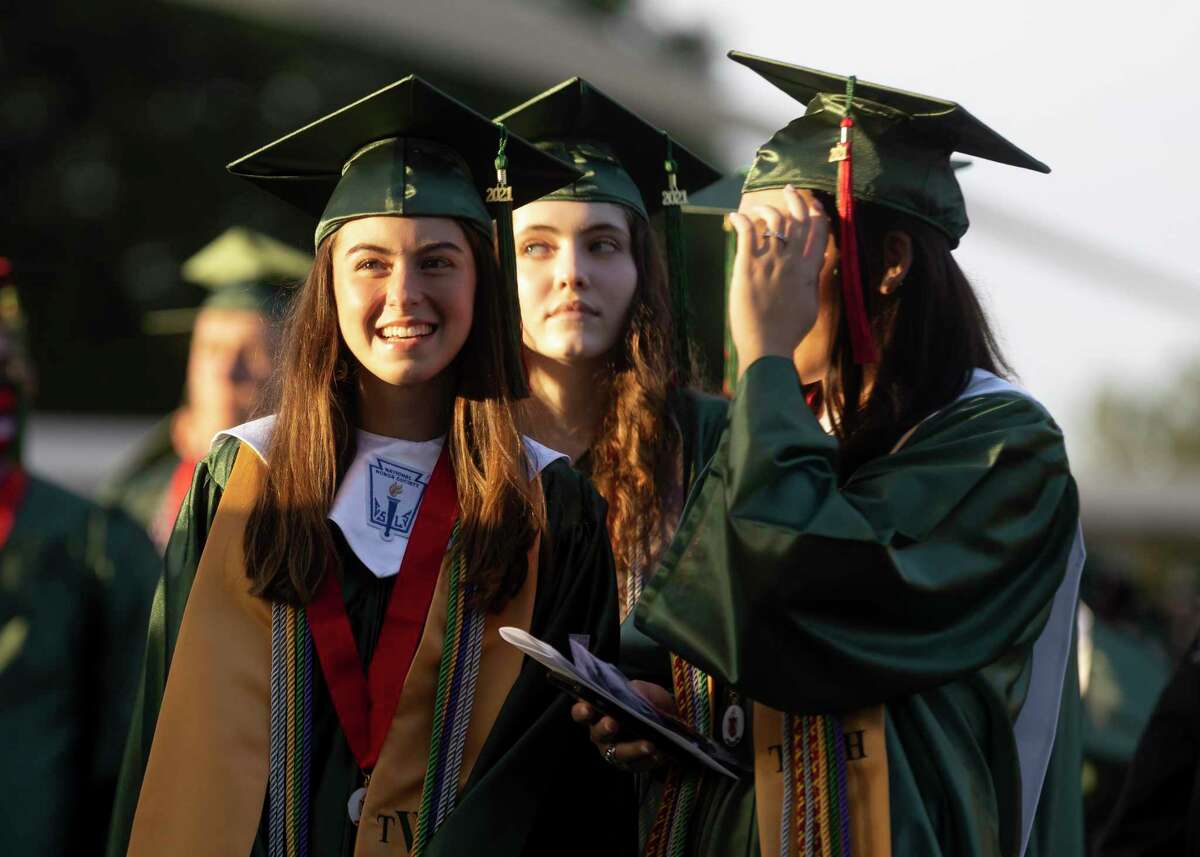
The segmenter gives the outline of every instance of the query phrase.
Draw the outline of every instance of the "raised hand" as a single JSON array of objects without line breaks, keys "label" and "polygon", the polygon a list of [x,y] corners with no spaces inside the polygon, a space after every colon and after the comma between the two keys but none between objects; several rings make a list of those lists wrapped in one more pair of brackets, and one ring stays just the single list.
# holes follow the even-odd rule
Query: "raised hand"
[{"label": "raised hand", "polygon": [[828,247],[829,221],[819,201],[808,192],[799,192],[789,184],[782,192],[759,192],[777,202],[782,198],[783,210],[774,205],[754,202],[758,194],[744,196],[741,210],[730,215],[730,222],[737,235],[738,246],[733,268],[729,305],[731,331],[741,372],[761,356],[769,355],[790,356],[816,322],[819,306],[819,282]]}]

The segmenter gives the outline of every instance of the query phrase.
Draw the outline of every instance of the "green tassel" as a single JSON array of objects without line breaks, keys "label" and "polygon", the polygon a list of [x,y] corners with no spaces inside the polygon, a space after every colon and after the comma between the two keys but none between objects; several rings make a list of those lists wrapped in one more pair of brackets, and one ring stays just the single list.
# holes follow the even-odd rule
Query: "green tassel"
[{"label": "green tassel", "polygon": [[489,189],[488,198],[492,216],[496,224],[500,272],[507,298],[500,302],[500,317],[498,321],[509,334],[509,342],[504,355],[503,377],[506,381],[506,394],[512,398],[523,398],[529,395],[527,379],[522,350],[522,330],[517,279],[515,244],[512,220],[513,208],[511,187],[507,184],[507,158],[505,152],[508,135],[507,129],[499,125],[501,135],[495,165],[497,173],[497,186]]},{"label": "green tassel", "polygon": [[682,222],[682,205],[686,200],[686,191],[681,191],[676,188],[677,165],[673,157],[673,145],[669,136],[666,135],[667,157],[664,165],[668,180],[668,188],[663,192],[665,241],[668,260],[670,295],[674,337],[673,346],[676,364],[677,384],[687,384],[691,378],[691,360],[689,338],[689,310],[687,298],[686,251]]}]

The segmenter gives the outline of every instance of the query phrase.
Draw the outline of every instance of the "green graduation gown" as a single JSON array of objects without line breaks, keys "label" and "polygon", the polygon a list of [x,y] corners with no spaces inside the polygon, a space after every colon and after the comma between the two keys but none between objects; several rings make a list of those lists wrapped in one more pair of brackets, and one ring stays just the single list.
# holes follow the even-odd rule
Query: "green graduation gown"
[{"label": "green graduation gown", "polygon": [[[1021,852],[1023,796],[1017,732],[1034,676],[1034,649],[1070,567],[1078,566],[1078,500],[1059,428],[1035,401],[1011,391],[962,398],[922,423],[898,452],[870,462],[839,484],[836,443],[810,412],[791,361],[770,356],[754,363],[743,376],[718,451],[693,494],[658,574],[648,583],[635,617],[644,633],[752,699],[794,713],[836,713],[884,704],[893,855],[1017,855]],[[1026,854],[1082,855],[1078,684],[1073,643],[1067,642],[1057,684],[1062,690],[1052,751],[1035,758],[1027,781],[1045,772]],[[688,854],[755,855],[759,849],[752,777],[738,783],[709,776],[700,791]],[[1074,616],[1072,591],[1064,601],[1070,624]],[[1054,722],[1055,707],[1043,707],[1038,713]],[[754,744],[748,733],[738,747],[744,752]]]},{"label": "green graduation gown", "polygon": [[172,414],[155,424],[140,443],[128,462],[102,484],[97,496],[101,505],[120,509],[148,532],[152,532],[161,513],[165,495],[181,459],[172,444],[170,434]]},{"label": "green graduation gown", "polygon": [[161,561],[140,528],[122,514],[109,512],[44,480],[30,476],[8,539],[0,553],[0,761],[0,852],[9,857],[98,854],[102,850],[141,660],[142,634]]},{"label": "green graduation gown", "polygon": [[[572,846],[574,853],[604,855],[629,853],[633,846],[632,806],[618,774],[600,760],[581,729],[569,721],[569,699],[555,690],[539,667],[526,659],[480,754],[454,811],[431,841],[425,856],[479,853],[502,855],[541,855],[561,847],[561,824],[590,832]],[[616,589],[602,501],[586,481],[561,460],[548,465],[541,474],[549,525],[541,544],[540,570],[530,633],[565,650],[569,634],[589,634],[599,656],[615,659],[618,642]],[[149,631],[146,669],[122,770],[108,853],[115,857],[125,852],[183,613],[210,527],[238,454],[249,454],[237,439],[226,437],[200,463],[167,550],[165,574],[159,585]],[[314,669],[312,794],[309,853],[326,857],[353,854],[356,830],[347,816],[346,799],[361,782],[361,773],[339,724],[321,670]],[[343,569],[343,598],[360,656],[367,664],[378,640],[395,577],[376,579],[332,526]],[[267,854],[267,815],[265,808],[251,854]],[[596,812],[608,819],[605,825],[592,829]],[[423,759],[427,746],[412,748]]]}]

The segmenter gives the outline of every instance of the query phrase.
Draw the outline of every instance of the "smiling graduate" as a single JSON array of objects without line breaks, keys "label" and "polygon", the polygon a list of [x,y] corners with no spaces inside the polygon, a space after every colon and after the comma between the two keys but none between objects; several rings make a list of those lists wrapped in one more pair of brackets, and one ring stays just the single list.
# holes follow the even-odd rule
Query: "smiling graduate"
[{"label": "smiling graduate", "polygon": [[586,634],[601,657],[616,656],[616,595],[602,501],[561,455],[519,434],[513,408],[524,389],[511,265],[499,265],[492,242],[493,212],[503,221],[512,202],[535,198],[575,178],[578,173],[415,77],[406,78],[234,162],[229,169],[315,215],[316,262],[293,303],[283,337],[279,397],[274,415],[228,431],[200,464],[170,543],[150,636],[141,708],[129,743],[110,854],[193,854],[435,855],[548,853],[562,825],[586,826],[597,803],[615,819],[578,842],[576,853],[621,854],[633,835],[612,776],[567,719],[567,703],[496,631],[512,624],[566,649],[568,632]]}]

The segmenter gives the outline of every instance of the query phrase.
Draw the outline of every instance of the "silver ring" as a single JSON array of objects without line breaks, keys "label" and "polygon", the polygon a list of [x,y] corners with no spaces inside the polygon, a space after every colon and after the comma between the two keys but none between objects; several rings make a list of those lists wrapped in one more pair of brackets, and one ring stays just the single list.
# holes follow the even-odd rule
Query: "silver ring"
[{"label": "silver ring", "polygon": [[788,238],[783,233],[775,231],[767,231],[763,233],[762,237],[767,239],[776,238],[785,244],[788,242]]},{"label": "silver ring", "polygon": [[605,751],[603,755],[604,761],[611,765],[617,765],[619,764],[615,758],[617,747],[615,743],[610,743]]}]

